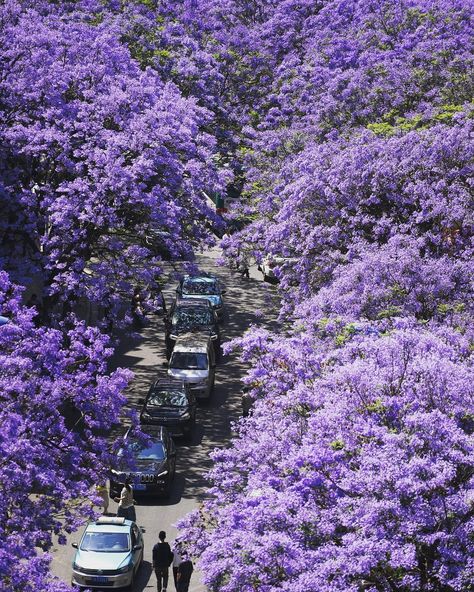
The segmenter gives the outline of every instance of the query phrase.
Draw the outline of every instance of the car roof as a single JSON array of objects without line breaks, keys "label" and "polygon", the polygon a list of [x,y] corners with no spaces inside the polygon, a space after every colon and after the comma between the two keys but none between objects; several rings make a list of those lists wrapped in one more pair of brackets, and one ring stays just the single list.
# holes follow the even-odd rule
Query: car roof
[{"label": "car roof", "polygon": [[181,335],[176,339],[173,351],[181,351],[198,352],[207,351],[208,347],[209,347],[210,339],[208,335],[199,332],[195,333],[192,332]]},{"label": "car roof", "polygon": [[88,524],[86,528],[87,532],[123,532],[128,533],[133,522],[122,517],[110,517],[102,516],[95,521]]}]

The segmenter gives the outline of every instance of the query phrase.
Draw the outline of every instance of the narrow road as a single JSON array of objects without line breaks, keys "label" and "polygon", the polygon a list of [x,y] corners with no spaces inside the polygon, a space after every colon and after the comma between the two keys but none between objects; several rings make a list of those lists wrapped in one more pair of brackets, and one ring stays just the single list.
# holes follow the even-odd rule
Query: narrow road
[{"label": "narrow road", "polygon": [[[156,580],[151,568],[151,550],[157,539],[158,532],[163,529],[167,532],[167,540],[172,544],[177,532],[174,525],[178,520],[196,507],[205,494],[207,487],[205,476],[211,465],[209,455],[214,448],[225,446],[232,434],[232,423],[241,418],[240,381],[246,370],[235,353],[222,358],[217,368],[215,392],[210,402],[199,405],[195,433],[191,442],[184,443],[177,439],[177,470],[172,494],[168,500],[139,499],[136,507],[137,521],[144,533],[145,545],[144,561],[135,585],[135,592],[156,590]],[[198,259],[200,270],[214,273],[222,279],[227,289],[225,298],[228,314],[222,328],[224,342],[239,336],[252,324],[271,326],[275,324],[275,316],[268,311],[276,310],[271,301],[275,298],[275,288],[261,281],[262,275],[252,267],[250,279],[241,278],[240,274],[216,265],[219,250],[215,249],[202,254]],[[129,405],[138,410],[138,399],[144,397],[150,382],[158,376],[166,374],[164,348],[164,330],[161,318],[152,318],[137,340],[125,340],[118,349],[116,356],[116,365],[132,369],[135,376],[129,390]],[[70,583],[72,561],[75,551],[69,542],[77,541],[83,529],[71,535],[66,546],[56,546],[53,551],[52,573]],[[194,572],[189,592],[206,592],[199,573]],[[171,277],[164,292],[168,305],[173,298],[177,280]],[[111,500],[109,511],[114,512],[117,505]],[[169,591],[175,590],[170,580]]]}]

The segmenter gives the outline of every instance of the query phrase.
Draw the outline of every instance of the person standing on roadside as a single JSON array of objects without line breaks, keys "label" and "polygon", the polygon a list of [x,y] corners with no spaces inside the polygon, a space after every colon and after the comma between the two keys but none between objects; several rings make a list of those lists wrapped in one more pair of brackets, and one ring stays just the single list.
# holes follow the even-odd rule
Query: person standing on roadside
[{"label": "person standing on roadside", "polygon": [[153,546],[152,557],[152,563],[157,579],[157,592],[166,592],[167,590],[169,574],[169,567],[173,561],[173,554],[169,544],[165,541],[166,537],[165,531],[160,531],[158,537],[160,541]]},{"label": "person standing on roadside", "polygon": [[117,512],[117,517],[123,517],[129,520],[136,521],[136,514],[134,505],[133,490],[131,485],[132,481],[130,477],[127,477],[123,488],[121,492],[121,496],[113,499],[119,504]]},{"label": "person standing on roadside", "polygon": [[179,543],[175,543],[174,547],[173,548],[173,560],[172,567],[174,583],[176,590],[178,589],[177,578],[178,569],[180,562],[181,564],[182,558],[180,552],[180,547]]},{"label": "person standing on roadside", "polygon": [[188,592],[191,578],[194,568],[191,560],[185,551],[182,554],[182,560],[178,566],[177,575],[177,586],[176,588],[177,592]]},{"label": "person standing on roadside", "polygon": [[101,483],[96,486],[96,490],[98,495],[102,500],[102,504],[103,510],[104,515],[107,515],[108,511],[109,503],[109,496],[108,489],[106,483]]}]

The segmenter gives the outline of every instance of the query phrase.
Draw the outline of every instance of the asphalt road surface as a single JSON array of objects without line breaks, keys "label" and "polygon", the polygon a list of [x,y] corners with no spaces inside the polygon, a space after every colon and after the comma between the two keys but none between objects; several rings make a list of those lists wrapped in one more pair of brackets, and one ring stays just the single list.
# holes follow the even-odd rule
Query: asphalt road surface
[{"label": "asphalt road surface", "polygon": [[[143,531],[145,543],[144,560],[135,583],[135,592],[156,590],[156,578],[152,571],[151,552],[160,530],[166,530],[168,542],[172,543],[177,533],[175,523],[198,505],[205,495],[207,487],[206,474],[211,465],[209,455],[214,448],[225,446],[232,435],[232,424],[241,417],[240,380],[246,370],[235,353],[222,358],[217,368],[215,392],[210,402],[199,406],[193,440],[185,443],[177,439],[177,457],[176,476],[171,496],[167,499],[138,499],[136,508],[137,522]],[[219,250],[215,249],[200,256],[198,260],[200,270],[214,273],[222,279],[227,289],[225,297],[227,313],[222,329],[222,342],[227,341],[240,335],[252,324],[271,327],[275,322],[274,315],[268,311],[274,310],[275,288],[262,281],[262,275],[253,267],[250,271],[251,279],[243,278],[238,273],[216,265]],[[164,339],[164,327],[161,317],[151,317],[137,339],[126,338],[122,342],[115,357],[115,365],[130,368],[135,374],[128,393],[130,407],[138,408],[137,400],[146,394],[149,383],[157,376],[166,374]],[[71,565],[75,550],[70,543],[79,540],[82,529],[68,537],[68,543],[64,546],[57,545],[53,550],[52,573],[68,583],[71,579]],[[169,306],[177,283],[174,270],[168,269],[169,279],[164,294]],[[206,588],[201,582],[201,574],[195,570],[191,581],[190,592],[205,592]],[[115,512],[117,505],[111,500],[108,512]],[[168,591],[174,590],[171,576]]]}]

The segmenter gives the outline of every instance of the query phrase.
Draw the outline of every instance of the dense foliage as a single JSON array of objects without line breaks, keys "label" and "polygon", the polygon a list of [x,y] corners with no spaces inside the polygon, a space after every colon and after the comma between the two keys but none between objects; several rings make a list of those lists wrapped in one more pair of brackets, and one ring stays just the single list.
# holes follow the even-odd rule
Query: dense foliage
[{"label": "dense foliage", "polygon": [[[107,328],[129,322],[130,303],[135,285],[151,296],[159,283],[161,257],[193,259],[193,249],[211,240],[208,229],[216,220],[202,193],[221,186],[220,174],[214,164],[217,142],[209,126],[213,116],[194,96],[186,96],[169,75],[139,59],[129,28],[150,26],[150,11],[139,2],[127,6],[90,0],[67,2],[9,0],[0,5],[0,162],[1,244],[0,314],[9,321],[0,327],[0,425],[0,478],[2,497],[0,516],[0,589],[14,591],[66,589],[67,585],[50,581],[48,551],[57,535],[59,542],[87,516],[92,516],[93,487],[106,479],[111,460],[106,434],[121,416],[129,374],[121,371],[111,373],[107,363],[112,351],[109,337],[80,320],[86,306],[105,315]],[[145,237],[153,236],[158,244],[151,247]]]},{"label": "dense foliage", "polygon": [[211,496],[202,509],[182,522],[183,533],[200,556],[206,583],[215,591],[347,591],[454,592],[473,587],[474,503],[472,353],[473,144],[471,71],[473,62],[472,5],[464,2],[427,0],[367,2],[329,0],[324,2],[214,3],[213,17],[229,26],[228,48],[238,54],[239,71],[250,88],[241,94],[242,134],[238,149],[247,176],[239,211],[256,221],[222,243],[230,258],[244,249],[260,260],[265,256],[283,256],[277,268],[282,318],[291,331],[274,335],[254,328],[234,344],[252,368],[247,379],[255,401],[252,415],[237,425],[238,436],[229,449],[215,451]]},{"label": "dense foliage", "polygon": [[[47,577],[48,557],[34,554],[50,547],[51,535],[72,528],[88,504],[71,507],[70,499],[85,499],[109,462],[102,433],[119,415],[127,374],[107,372],[108,340],[101,332],[77,319],[76,305],[85,300],[105,307],[111,323],[121,322],[135,284],[152,291],[159,281],[161,256],[193,259],[193,249],[209,241],[208,226],[217,222],[201,192],[244,189],[229,215],[251,223],[222,242],[224,254],[277,255],[281,317],[292,330],[277,335],[253,328],[235,344],[251,367],[247,380],[255,401],[252,416],[239,422],[232,446],[215,452],[211,494],[201,510],[183,520],[183,537],[200,558],[205,581],[213,592],[278,591],[455,592],[474,587],[473,353],[473,109],[473,5],[462,0],[124,0],[68,2],[9,0],[0,5],[0,160],[1,240],[0,313],[10,320],[0,327],[2,422],[0,475],[4,493],[0,536],[16,542],[0,551],[0,585],[10,590],[61,589]],[[38,277],[42,286],[42,315],[24,303]],[[156,252],[144,238],[152,231],[162,243]]]},{"label": "dense foliage", "polygon": [[90,501],[92,485],[105,479],[105,467],[110,466],[111,456],[105,435],[118,416],[125,399],[121,394],[129,379],[129,371],[118,370],[111,374],[107,370],[107,360],[112,351],[108,346],[108,339],[97,330],[80,323],[68,328],[35,327],[33,321],[34,311],[21,305],[21,291],[10,282],[6,273],[0,272],[0,301],[2,313],[8,315],[9,322],[1,327],[0,382],[0,422],[2,429],[0,440],[0,478],[3,502],[0,514],[0,533],[1,539],[0,560],[2,589],[31,591],[45,588],[44,578],[48,575],[49,556],[35,558],[35,549],[49,550],[54,532],[63,541],[64,533],[75,527],[81,515],[94,515]]}]

